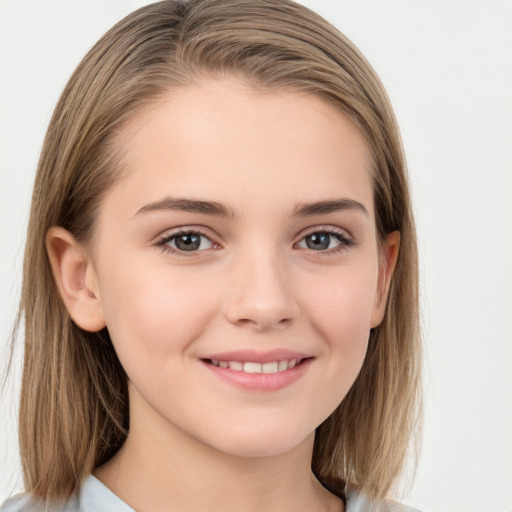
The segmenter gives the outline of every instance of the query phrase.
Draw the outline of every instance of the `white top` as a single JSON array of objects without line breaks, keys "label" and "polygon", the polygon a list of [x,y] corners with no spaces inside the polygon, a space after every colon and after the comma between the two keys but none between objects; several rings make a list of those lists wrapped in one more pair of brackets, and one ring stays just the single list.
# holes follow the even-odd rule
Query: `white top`
[{"label": "white top", "polygon": [[[68,502],[45,512],[136,512],[93,475],[89,475],[83,483],[79,496],[73,498]],[[421,512],[415,509],[390,501],[374,503],[370,501],[362,495],[354,493],[349,493],[347,499],[346,512]],[[42,512],[41,503],[31,501],[31,494],[18,494],[5,502],[0,508],[0,512]]]}]

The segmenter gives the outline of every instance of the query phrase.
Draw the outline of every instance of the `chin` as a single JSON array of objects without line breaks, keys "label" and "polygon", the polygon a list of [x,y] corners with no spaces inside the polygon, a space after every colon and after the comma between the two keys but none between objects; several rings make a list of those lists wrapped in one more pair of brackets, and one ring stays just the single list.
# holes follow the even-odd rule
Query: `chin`
[{"label": "chin", "polygon": [[282,428],[269,429],[262,428],[257,430],[247,431],[228,432],[224,431],[222,435],[216,438],[214,443],[207,443],[217,450],[236,457],[245,458],[273,457],[282,455],[290,452],[303,446],[310,445],[312,450],[314,435],[314,431],[306,433],[292,432]]}]

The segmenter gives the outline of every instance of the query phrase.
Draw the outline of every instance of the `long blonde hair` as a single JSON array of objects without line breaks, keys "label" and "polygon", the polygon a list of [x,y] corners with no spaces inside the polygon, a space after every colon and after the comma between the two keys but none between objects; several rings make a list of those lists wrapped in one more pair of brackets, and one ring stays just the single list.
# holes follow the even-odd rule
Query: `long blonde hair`
[{"label": "long blonde hair", "polygon": [[421,353],[418,320],[418,277],[416,240],[403,153],[396,121],[386,94],[375,72],[353,44],[320,16],[288,0],[171,0],[152,4],[135,11],[107,32],[83,59],[63,91],[48,128],[35,181],[25,256],[20,314],[25,323],[25,351],[20,413],[20,443],[25,489],[49,501],[69,497],[86,475],[113,456],[125,440],[129,424],[127,378],[113,349],[107,329],[96,333],[84,332],[72,322],[58,294],[45,249],[45,236],[50,226],[61,225],[81,241],[87,241],[95,228],[96,212],[104,194],[120,175],[123,126],[139,111],[171,89],[188,85],[207,77],[240,76],[255,88],[291,88],[319,95],[345,112],[364,136],[373,156],[373,181],[377,231],[381,240],[391,231],[400,230],[401,244],[384,321],[370,333],[368,352],[361,371],[348,396],[317,430],[311,468],[324,485],[336,491],[354,485],[376,499],[387,495],[401,474],[412,432],[418,428]]}]

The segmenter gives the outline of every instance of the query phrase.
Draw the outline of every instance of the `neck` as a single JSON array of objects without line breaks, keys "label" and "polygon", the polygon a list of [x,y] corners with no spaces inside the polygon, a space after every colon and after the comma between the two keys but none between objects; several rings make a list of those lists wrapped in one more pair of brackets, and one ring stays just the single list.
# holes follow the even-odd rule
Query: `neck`
[{"label": "neck", "polygon": [[95,471],[95,476],[131,507],[140,512],[155,510],[192,512],[208,510],[212,512],[227,512],[243,510],[249,512],[265,510],[266,512],[337,511],[343,510],[342,502],[321,486],[312,473],[310,467],[314,437],[313,433],[300,444],[288,452],[276,455],[257,457],[242,457],[221,452],[187,435],[166,423],[158,428],[156,422],[144,417],[144,422],[132,417],[129,434],[121,450],[106,464]]}]

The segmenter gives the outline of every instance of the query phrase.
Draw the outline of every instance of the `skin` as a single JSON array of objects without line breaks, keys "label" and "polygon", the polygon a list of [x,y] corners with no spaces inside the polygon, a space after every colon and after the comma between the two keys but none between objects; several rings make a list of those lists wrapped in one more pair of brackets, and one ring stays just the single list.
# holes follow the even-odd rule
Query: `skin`
[{"label": "skin", "polygon": [[[362,137],[345,116],[321,98],[289,91],[257,92],[232,79],[171,91],[167,97],[138,117],[126,131],[126,162],[121,179],[104,195],[93,240],[85,247],[60,227],[51,228],[46,241],[59,290],[75,323],[91,332],[107,326],[117,353],[129,377],[130,433],[120,452],[94,474],[135,510],[197,511],[202,510],[343,511],[343,503],[317,483],[310,469],[315,428],[332,413],[351,387],[363,363],[370,329],[381,322],[399,244],[399,233],[391,233],[380,249],[377,243],[370,176],[371,160]],[[246,390],[222,381],[200,360],[208,354],[243,349],[262,351],[283,348],[308,354],[313,358],[302,378],[274,392]],[[232,216],[147,207],[170,196],[221,203]],[[311,215],[294,216],[293,212],[299,203],[348,199],[364,206]],[[171,237],[177,228],[205,233],[199,249],[182,254]],[[327,230],[340,234],[327,236],[329,249],[308,248],[306,236]]]}]

